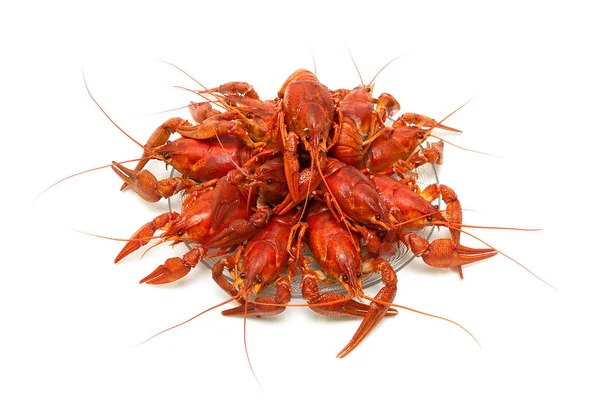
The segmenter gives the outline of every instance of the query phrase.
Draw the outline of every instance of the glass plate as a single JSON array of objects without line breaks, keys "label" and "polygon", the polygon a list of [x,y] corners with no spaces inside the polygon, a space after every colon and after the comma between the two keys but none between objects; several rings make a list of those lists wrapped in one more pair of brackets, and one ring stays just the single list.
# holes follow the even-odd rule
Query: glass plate
[{"label": "glass plate", "polygon": [[[387,259],[397,273],[416,257],[401,243],[397,246],[397,251],[393,256]],[[430,184],[439,183],[438,175],[435,166],[431,164],[426,164],[416,169],[418,175],[417,182],[420,187],[423,188]],[[179,212],[185,196],[181,193],[168,199],[169,210]],[[371,274],[363,277],[363,289],[372,286],[381,282],[380,274]],[[340,284],[326,284],[319,286],[321,293],[330,292],[336,292],[345,293],[345,289]],[[292,281],[292,298],[301,298],[300,274],[297,274]],[[435,227],[427,227],[416,233],[428,240],[433,233]],[[207,267],[211,269],[221,257],[214,258],[204,258],[201,262]],[[260,295],[274,295],[274,284],[270,287],[265,289]],[[171,177],[178,176],[182,176],[179,172],[172,168]],[[314,261],[310,266],[314,269],[319,269],[318,265]],[[312,256],[312,253],[305,246],[306,250],[305,255]],[[194,245],[185,244],[191,250]],[[437,199],[437,205],[440,206],[440,199]],[[226,276],[228,280],[233,281],[227,274]]]}]

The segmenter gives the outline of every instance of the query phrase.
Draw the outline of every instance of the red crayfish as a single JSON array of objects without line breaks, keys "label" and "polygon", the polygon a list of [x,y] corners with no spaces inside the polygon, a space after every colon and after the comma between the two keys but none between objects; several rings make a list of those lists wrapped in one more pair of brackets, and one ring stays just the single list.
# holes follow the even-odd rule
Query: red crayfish
[{"label": "red crayfish", "polygon": [[[443,160],[443,142],[426,142],[435,128],[460,132],[428,117],[412,113],[404,113],[390,124],[389,120],[400,110],[400,104],[392,95],[384,93],[374,98],[372,83],[349,89],[329,90],[312,72],[301,69],[290,75],[273,100],[262,100],[249,83],[230,82],[214,88],[193,91],[205,100],[189,104],[194,124],[179,118],[171,118],[159,126],[142,147],[143,153],[133,170],[116,161],[110,165],[123,182],[121,189],[132,188],[144,201],[155,202],[181,192],[184,197],[180,210],[167,211],[146,223],[133,234],[116,258],[115,263],[153,241],[189,244],[191,248],[183,256],[170,258],[143,279],[140,283],[165,284],[183,278],[205,257],[220,257],[212,269],[213,280],[240,306],[224,311],[224,315],[272,316],[283,312],[292,300],[292,280],[297,279],[302,297],[311,309],[323,315],[362,318],[362,323],[338,357],[344,357],[354,349],[384,317],[396,315],[401,306],[393,303],[397,289],[396,272],[388,260],[398,246],[405,246],[428,265],[439,268],[457,268],[462,279],[462,266],[494,256],[499,252],[491,247],[476,249],[461,244],[462,210],[457,194],[448,186],[436,183],[423,188],[416,183],[414,170],[427,163],[441,164]],[[182,175],[161,179],[144,169],[148,160],[159,160],[173,167]],[[365,296],[362,281],[371,274],[380,274],[383,285],[375,297]],[[448,227],[451,237],[428,241],[417,233],[422,227]],[[320,284],[337,283],[343,291],[322,293]],[[443,211],[431,203],[440,198],[447,205]],[[170,142],[174,133],[181,136]],[[369,305],[355,299],[369,300]]]}]

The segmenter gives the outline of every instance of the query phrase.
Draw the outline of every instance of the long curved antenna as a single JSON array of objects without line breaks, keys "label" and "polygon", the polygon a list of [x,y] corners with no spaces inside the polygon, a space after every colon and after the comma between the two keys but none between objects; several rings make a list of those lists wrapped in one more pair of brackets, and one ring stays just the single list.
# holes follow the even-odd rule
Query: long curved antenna
[{"label": "long curved antenna", "polygon": [[[113,163],[97,167],[91,168],[87,170],[76,173],[63,178],[54,183],[45,189],[34,198],[34,202],[42,195],[55,186],[62,182],[80,175],[98,170],[103,169],[110,167],[114,165]],[[140,158],[132,159],[120,162],[121,164],[138,161],[146,159],[152,159],[149,157],[142,157]],[[152,157],[153,159],[157,157]]]},{"label": "long curved antenna", "polygon": [[432,130],[440,125],[450,117],[460,110],[474,99],[477,96],[473,96],[457,108],[444,117],[443,119],[438,122],[437,122],[427,131],[431,132]]},{"label": "long curved antenna", "polygon": [[[471,225],[462,223],[460,224],[453,223],[451,227],[466,228],[484,229],[503,230],[526,231],[530,232],[537,231],[541,231],[544,229],[540,228],[523,228],[511,227],[495,226],[491,226]],[[466,209],[462,209],[463,212]]]},{"label": "long curved antenna", "polygon": [[260,388],[264,395],[264,390],[255,372],[251,362],[248,350],[247,341],[247,317],[248,303],[246,300],[244,307],[243,331],[244,339],[244,346],[247,359],[250,369],[256,381]]},{"label": "long curved antenna", "polygon": [[443,122],[453,115],[473,100],[478,96],[473,96],[453,111],[447,115],[441,120],[437,122],[431,127],[427,130],[428,134],[432,137],[442,141],[450,145],[461,149],[467,151],[485,155],[497,157],[501,157],[496,155],[466,148],[460,146],[446,140],[438,136],[431,134],[432,130],[439,126],[443,124]]},{"label": "long curved antenna", "polygon": [[140,143],[130,135],[121,128],[105,111],[102,107],[97,101],[92,94],[88,86],[85,76],[84,70],[82,68],[82,74],[84,82],[84,84],[88,94],[92,100],[98,107],[101,111],[117,129],[118,129],[130,139],[145,151],[147,150],[145,146]]},{"label": "long curved antenna", "polygon": [[189,107],[189,103],[188,105],[178,107],[170,109],[159,111],[147,114],[145,115],[148,116],[153,116],[168,113],[170,112],[183,110]]},{"label": "long curved antenna", "polygon": [[[230,107],[227,103],[212,93],[211,89],[204,85],[190,74],[184,70],[180,67],[170,62],[163,60],[159,60],[159,61],[171,66],[178,70],[188,77],[204,89],[205,92],[210,94],[217,98],[217,102],[225,109],[232,111],[237,111],[244,119],[245,115],[234,108]],[[208,101],[214,101],[207,98],[200,93],[190,90]],[[185,88],[181,87],[179,88],[189,90]]]},{"label": "long curved antenna", "polygon": [[450,319],[436,315],[428,313],[408,307],[402,305],[391,303],[386,302],[364,295],[362,297],[367,300],[369,300],[378,304],[389,306],[402,309],[420,314],[449,322],[457,326],[467,333],[477,344],[481,347],[480,343],[473,334],[464,327],[458,323]]},{"label": "long curved antenna", "polygon": [[162,237],[160,236],[153,236],[138,238],[134,238],[126,239],[118,238],[107,236],[96,234],[80,230],[75,228],[70,228],[77,232],[86,235],[102,239],[110,240],[113,241],[126,242],[133,241],[131,242],[137,241],[141,241],[157,239],[162,239]]},{"label": "long curved antenna", "polygon": [[191,321],[212,310],[229,303],[240,298],[240,296],[236,296],[229,299],[225,301],[211,307],[207,309],[182,322],[172,326],[157,333],[145,340],[134,346],[139,346],[146,343],[151,340],[169,331],[179,327]]},{"label": "long curved antenna", "polygon": [[429,136],[437,139],[447,144],[465,151],[471,152],[475,153],[489,156],[502,158],[502,156],[497,155],[490,153],[480,151],[463,147],[449,141],[448,140],[438,136],[437,135],[429,134]]},{"label": "long curved antenna", "polygon": [[536,278],[554,290],[558,291],[558,289],[540,277],[530,270],[524,265],[512,257],[496,248],[478,237],[464,230],[454,226],[450,224],[448,228],[458,230],[467,235],[472,237],[487,246],[501,254],[518,265],[524,269]]},{"label": "long curved antenna", "polygon": [[380,73],[386,68],[394,61],[403,56],[407,54],[408,53],[403,53],[393,58],[384,65],[375,75],[369,83],[369,87],[373,85],[373,83]]},{"label": "long curved antenna", "polygon": [[361,74],[357,64],[349,47],[347,43],[346,42],[346,46],[353,63],[356,70],[359,76],[361,86],[364,86],[364,82]]}]

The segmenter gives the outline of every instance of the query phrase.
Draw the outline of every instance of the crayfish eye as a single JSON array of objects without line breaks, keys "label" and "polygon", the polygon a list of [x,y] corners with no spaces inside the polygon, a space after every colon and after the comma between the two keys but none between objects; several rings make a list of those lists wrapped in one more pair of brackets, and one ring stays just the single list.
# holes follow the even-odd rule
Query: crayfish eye
[{"label": "crayfish eye", "polygon": [[248,118],[251,118],[252,116],[253,115],[249,112],[248,112],[244,115]]},{"label": "crayfish eye", "polygon": [[433,206],[437,211],[439,208],[439,204],[438,206],[437,204]]},{"label": "crayfish eye", "polygon": [[305,138],[306,141],[310,141],[311,139],[310,135],[306,135]]},{"label": "crayfish eye", "polygon": [[263,280],[261,277],[256,277],[255,279],[256,283],[260,284],[261,282],[262,284]]},{"label": "crayfish eye", "polygon": [[427,219],[428,222],[430,222],[434,219],[433,218],[432,216],[428,216]]},{"label": "crayfish eye", "polygon": [[321,138],[323,137],[319,138],[319,142],[322,143],[323,142],[323,138]]},{"label": "crayfish eye", "polygon": [[381,220],[381,215],[380,214],[376,214],[375,216],[376,220],[379,220],[377,221]]},{"label": "crayfish eye", "polygon": [[246,278],[246,276],[245,272],[243,272],[239,274],[240,278],[242,278],[242,279]]},{"label": "crayfish eye", "polygon": [[177,233],[178,236],[183,236],[184,232],[185,231],[179,230]]},{"label": "crayfish eye", "polygon": [[272,183],[272,178],[271,180],[270,178],[266,180],[266,183],[269,185],[273,184]]},{"label": "crayfish eye", "polygon": [[419,132],[418,134],[418,138],[421,139],[425,138],[424,137],[424,133],[423,132]]},{"label": "crayfish eye", "polygon": [[267,171],[267,169],[263,167],[261,170],[262,173],[266,173]]},{"label": "crayfish eye", "polygon": [[359,271],[356,275],[356,278],[359,279],[362,275]]},{"label": "crayfish eye", "polygon": [[342,275],[342,279],[344,282],[348,282],[349,279],[347,275],[343,274],[345,275]]},{"label": "crayfish eye", "polygon": [[370,88],[372,87],[366,87],[366,89],[365,89],[367,93],[370,93],[372,89]]}]

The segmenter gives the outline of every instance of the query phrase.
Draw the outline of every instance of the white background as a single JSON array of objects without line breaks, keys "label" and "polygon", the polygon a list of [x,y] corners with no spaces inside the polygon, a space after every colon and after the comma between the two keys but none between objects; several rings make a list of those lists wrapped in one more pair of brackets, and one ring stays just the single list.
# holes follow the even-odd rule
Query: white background
[{"label": "white background", "polygon": [[[251,398],[305,397],[320,394],[344,397],[463,398],[598,398],[598,278],[596,168],[598,145],[598,29],[594,11],[576,2],[553,4],[529,2],[442,4],[423,2],[290,2],[288,6],[257,2],[113,4],[105,1],[85,5],[58,1],[2,6],[2,45],[1,104],[4,169],[2,184],[1,366],[2,398],[207,398],[217,392]],[[166,202],[148,205],[129,192],[119,193],[119,181],[110,170],[90,173],[62,183],[35,200],[35,196],[60,178],[89,168],[138,156],[141,150],[108,122],[85,92],[82,70],[95,97],[122,127],[142,142],[170,114],[187,118],[187,110],[157,115],[150,114],[184,105],[194,97],[171,86],[197,87],[192,81],[157,59],[174,62],[209,87],[232,80],[249,81],[264,98],[273,97],[287,76],[297,68],[312,68],[315,57],[319,79],[331,88],[354,87],[360,83],[345,46],[349,46],[366,81],[392,58],[404,54],[380,75],[374,89],[395,94],[404,109],[440,118],[476,94],[476,98],[447,122],[465,133],[445,136],[449,141],[501,157],[482,156],[447,146],[441,180],[455,189],[463,203],[466,223],[543,228],[541,232],[470,230],[516,259],[559,290],[553,290],[502,255],[466,268],[463,282],[453,271],[436,271],[417,261],[399,273],[397,302],[458,321],[479,338],[481,349],[461,330],[450,324],[404,311],[382,323],[347,359],[334,357],[349,340],[360,321],[327,319],[302,308],[291,308],[278,318],[249,319],[247,329],[248,351],[265,395],[252,376],[244,351],[242,318],[224,318],[217,310],[141,346],[133,346],[149,336],[228,298],[212,281],[208,270],[199,266],[177,284],[162,287],[140,286],[136,282],[167,258],[183,254],[184,248],[157,247],[140,260],[139,252],[115,266],[112,260],[123,244],[85,235],[74,229],[123,239],[167,207]],[[152,170],[164,177],[167,171],[156,163]]]}]

